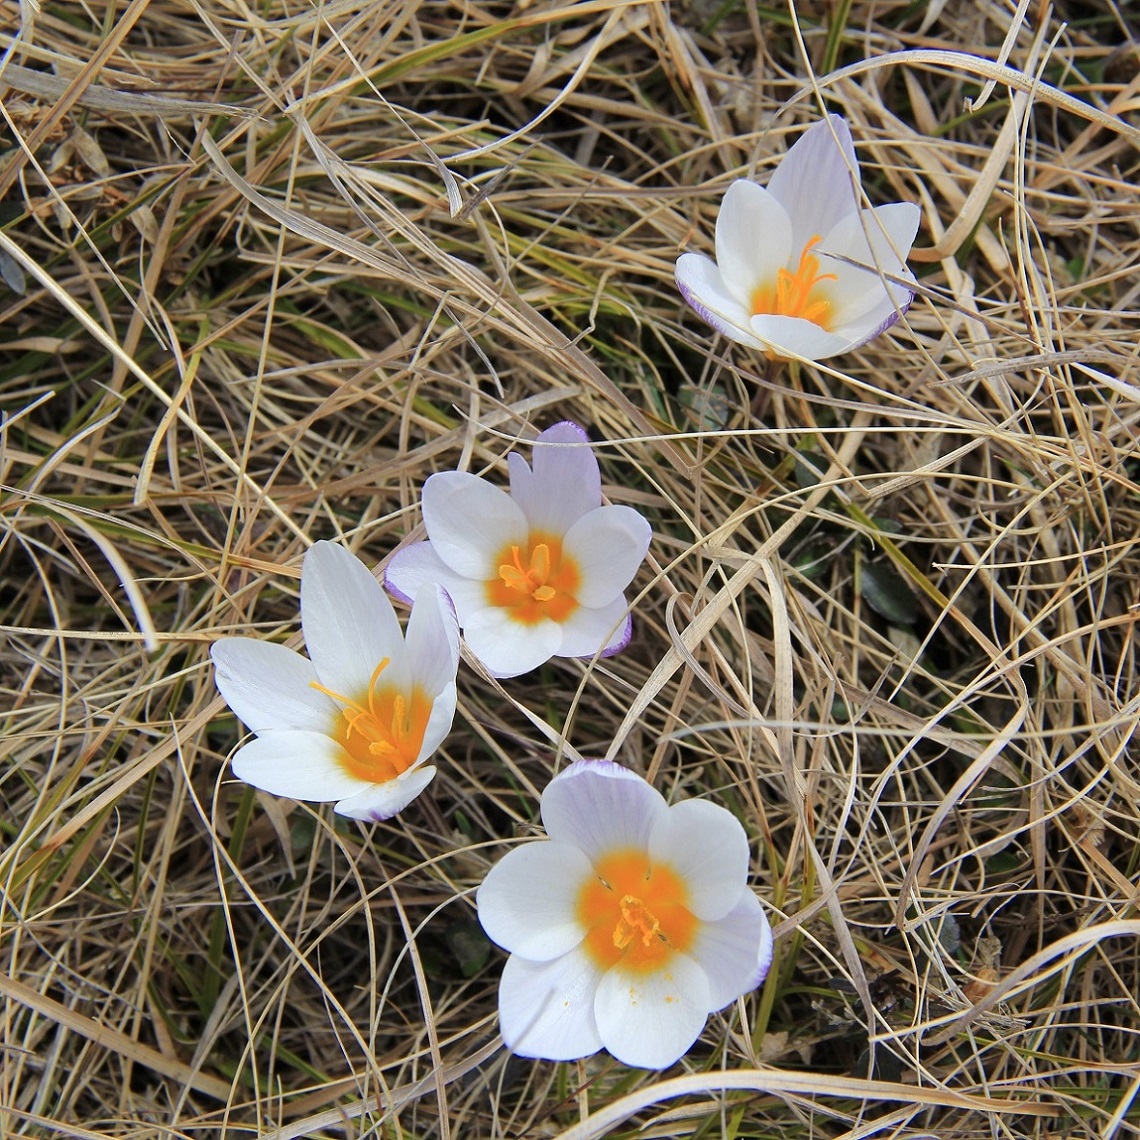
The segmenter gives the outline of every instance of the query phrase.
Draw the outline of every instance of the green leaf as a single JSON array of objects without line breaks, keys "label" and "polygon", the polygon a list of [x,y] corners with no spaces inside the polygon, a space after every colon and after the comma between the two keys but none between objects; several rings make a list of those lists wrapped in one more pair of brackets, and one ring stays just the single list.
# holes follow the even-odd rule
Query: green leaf
[{"label": "green leaf", "polygon": [[895,625],[912,625],[918,614],[916,601],[905,580],[889,562],[865,564],[862,568],[860,583],[862,597],[874,611]]},{"label": "green leaf", "polygon": [[449,923],[446,929],[445,938],[449,949],[459,966],[464,977],[469,978],[476,976],[486,964],[491,952],[491,944],[478,922],[458,919]]}]

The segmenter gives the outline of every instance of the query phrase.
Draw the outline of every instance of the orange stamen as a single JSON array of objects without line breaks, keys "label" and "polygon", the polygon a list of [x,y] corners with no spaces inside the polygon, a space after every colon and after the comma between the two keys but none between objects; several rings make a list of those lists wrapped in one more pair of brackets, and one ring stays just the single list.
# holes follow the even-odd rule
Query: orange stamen
[{"label": "orange stamen", "polygon": [[373,671],[364,700],[355,700],[314,681],[309,684],[343,706],[336,736],[345,751],[341,763],[351,775],[368,782],[383,783],[394,779],[413,765],[417,759],[433,703],[420,686],[413,686],[409,696],[389,686],[378,686],[379,678],[391,659],[384,657]]},{"label": "orange stamen", "polygon": [[595,876],[583,885],[576,903],[576,915],[588,931],[583,946],[597,966],[603,970],[618,965],[632,972],[651,972],[663,966],[674,953],[686,951],[695,939],[698,922],[687,906],[687,891],[681,878],[668,866],[658,864],[651,867],[644,851],[616,851],[595,864]]},{"label": "orange stamen", "polygon": [[798,265],[794,272],[782,267],[778,270],[775,286],[763,285],[754,290],[751,299],[752,315],[771,315],[797,317],[829,330],[832,322],[832,302],[827,296],[827,288],[820,288],[823,283],[837,281],[837,275],[833,273],[820,273],[820,259],[811,251],[821,240],[821,235],[815,235],[808,242],[801,253]]},{"label": "orange stamen", "polygon": [[613,942],[618,949],[625,949],[635,937],[640,936],[643,947],[650,947],[660,928],[659,920],[652,915],[642,900],[632,895],[624,895],[620,902],[621,916],[614,929]]},{"label": "orange stamen", "polygon": [[562,622],[579,606],[575,596],[581,581],[580,571],[574,560],[563,555],[560,538],[536,532],[530,536],[525,548],[515,543],[506,548],[496,560],[499,577],[486,582],[487,597],[491,604],[506,609],[514,620],[530,625],[545,619]]}]

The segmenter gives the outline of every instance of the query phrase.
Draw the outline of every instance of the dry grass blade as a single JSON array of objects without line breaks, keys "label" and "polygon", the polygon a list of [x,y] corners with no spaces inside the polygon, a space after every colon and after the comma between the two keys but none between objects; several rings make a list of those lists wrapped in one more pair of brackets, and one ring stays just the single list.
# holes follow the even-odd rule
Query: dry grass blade
[{"label": "dry grass blade", "polygon": [[[198,115],[242,116],[248,114],[239,107],[203,100],[176,99],[149,92],[112,90],[91,85],[73,95],[76,103],[97,111],[126,115],[151,115],[159,118]],[[8,63],[0,73],[0,85],[18,93],[48,99],[60,100],[69,89],[69,83],[61,78],[14,64]]]},{"label": "dry grass blade", "polygon": [[657,1103],[680,1096],[723,1090],[739,1090],[759,1092],[775,1096],[831,1097],[849,1099],[864,1098],[887,1102],[900,1101],[929,1106],[940,1105],[979,1111],[1053,1117],[1056,1111],[1050,1106],[1036,1102],[1021,1102],[990,1098],[982,1101],[946,1090],[930,1089],[882,1081],[866,1081],[820,1074],[794,1073],[768,1069],[755,1071],[709,1072],[672,1079],[630,1095],[591,1115],[589,1119],[559,1134],[557,1140],[592,1140],[612,1134],[609,1129]]},{"label": "dry grass blade", "polygon": [[[56,5],[0,0],[0,1129],[27,1136],[785,1137],[1088,1140],[1140,1135],[1140,779],[1135,760],[1140,708],[1140,356],[1137,351],[1140,26],[1130,6],[1098,0],[954,4],[426,0],[339,0],[293,7],[182,0]],[[313,541],[335,538],[377,568],[423,533],[419,491],[432,472],[457,468],[506,482],[507,455],[562,418],[588,427],[607,497],[649,517],[655,538],[633,586],[635,637],[625,653],[495,682],[468,657],[460,671],[458,715],[431,788],[392,821],[367,826],[244,787],[227,764],[243,733],[212,684],[209,645],[234,633],[298,646],[298,567]],[[509,1057],[496,1036],[501,955],[478,926],[474,893],[496,859],[539,833],[538,795],[562,765],[604,755],[642,771],[670,800],[703,795],[735,812],[753,844],[752,882],[777,931],[776,964],[763,986],[712,1017],[691,1051],[666,1073],[632,1071],[603,1053],[569,1065]],[[857,350],[821,363],[780,364],[717,337],[681,304],[672,276],[682,250],[713,251],[719,198],[735,177],[766,181],[791,142],[825,110],[847,117],[868,205],[919,203],[918,294],[901,322]]]},{"label": "dry grass blade", "polygon": [[64,1032],[92,1041],[102,1050],[108,1051],[158,1074],[172,1078],[177,1084],[224,1102],[230,1098],[232,1090],[228,1082],[196,1072],[178,1059],[167,1056],[68,1008],[14,979],[0,977],[0,991],[7,1000],[16,1002],[41,1016]]}]

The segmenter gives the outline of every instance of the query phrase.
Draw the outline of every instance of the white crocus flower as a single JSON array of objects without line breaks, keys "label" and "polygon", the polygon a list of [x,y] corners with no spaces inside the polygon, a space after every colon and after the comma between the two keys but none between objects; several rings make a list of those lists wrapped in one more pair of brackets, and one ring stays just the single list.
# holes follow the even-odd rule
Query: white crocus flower
[{"label": "white crocus flower", "polygon": [[471,473],[443,472],[429,476],[422,491],[422,512],[428,540],[397,551],[386,570],[386,586],[397,597],[408,598],[425,583],[441,584],[453,600],[468,648],[494,676],[511,677],[530,671],[552,657],[610,656],[624,648],[630,640],[631,623],[624,593],[645,556],[652,533],[647,521],[630,506],[602,505],[600,471],[584,430],[574,423],[562,422],[542,432],[535,441],[533,468],[518,454],[509,455],[510,494]]},{"label": "white crocus flower", "polygon": [[232,758],[234,775],[267,792],[300,800],[336,801],[335,811],[352,818],[378,821],[392,817],[425,789],[437,770],[424,764],[449,733],[457,701],[458,627],[450,601],[442,590],[431,586],[418,593],[404,636],[384,589],[357,557],[333,542],[316,542],[304,556],[301,581],[301,617],[308,658],[284,646],[248,637],[228,637],[212,645],[216,685],[234,713],[257,735]]},{"label": "white crocus flower", "polygon": [[912,302],[913,291],[886,278],[915,281],[904,263],[917,232],[921,210],[911,202],[861,209],[858,193],[858,166],[848,125],[836,114],[810,127],[787,152],[765,188],[748,180],[736,180],[725,194],[716,223],[716,261],[697,253],[683,253],[676,265],[676,283],[684,298],[703,320],[731,339],[775,357],[823,359],[862,345],[892,325]]},{"label": "white crocus flower", "polygon": [[625,1064],[660,1069],[678,1060],[696,1040],[709,1016],[761,983],[772,961],[772,934],[757,899],[748,886],[749,845],[741,824],[728,810],[695,798],[670,805],[645,780],[614,762],[578,760],[550,782],[540,799],[542,820],[550,839],[517,847],[492,868],[477,893],[478,916],[488,936],[511,954],[502,973],[499,1000],[500,1029],[507,1047],[518,1054],[552,1060],[574,1060],[604,1048]]}]

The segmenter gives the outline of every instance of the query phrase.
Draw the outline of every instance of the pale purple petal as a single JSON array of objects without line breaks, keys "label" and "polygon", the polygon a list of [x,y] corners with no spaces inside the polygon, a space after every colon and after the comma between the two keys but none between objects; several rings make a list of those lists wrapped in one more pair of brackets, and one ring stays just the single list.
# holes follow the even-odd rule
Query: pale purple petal
[{"label": "pale purple petal", "polygon": [[862,322],[856,327],[841,329],[836,331],[850,338],[848,350],[858,348],[874,339],[894,325],[909,307],[910,301],[914,298],[908,298],[906,302],[895,308],[893,303],[884,302],[880,309],[866,315]]},{"label": "pale purple petal", "polygon": [[[617,627],[600,655],[602,659],[611,657],[625,650],[631,642],[633,628],[632,615],[627,612],[623,623]],[[624,596],[613,605],[628,605]]]},{"label": "pale purple petal", "polygon": [[743,303],[729,294],[715,263],[703,255],[695,253],[685,253],[678,259],[675,270],[675,280],[684,300],[702,320],[733,341],[753,348],[764,349],[763,344],[749,332],[750,311]]},{"label": "pale purple petal", "polygon": [[573,1060],[596,1053],[602,1046],[594,1018],[594,1001],[600,973],[582,949],[575,949],[550,962],[532,962],[512,954],[503,970],[499,993],[500,1030],[507,1048],[518,1055],[551,1060]]},{"label": "pale purple petal", "polygon": [[820,360],[846,351],[851,345],[851,339],[827,331],[820,326],[801,318],[766,314],[752,317],[751,325],[753,331],[764,344],[766,349],[781,357]]},{"label": "pale purple petal", "polygon": [[653,533],[646,519],[630,506],[601,506],[579,519],[566,533],[563,545],[563,556],[576,562],[581,577],[575,596],[582,605],[596,607],[608,605],[629,585],[645,557]]},{"label": "pale purple petal", "polygon": [[337,814],[351,818],[374,822],[380,822],[393,817],[419,795],[430,783],[436,774],[436,767],[428,765],[409,769],[397,778],[380,784],[370,784],[362,790],[338,802],[334,809]]},{"label": "pale purple petal", "polygon": [[847,351],[868,342],[895,323],[909,305],[909,296],[897,309],[893,298],[884,292],[875,305],[856,320],[836,328],[835,335],[843,337],[848,343]]},{"label": "pale purple petal", "polygon": [[514,544],[525,546],[528,534],[528,524],[522,511],[507,492],[472,474],[461,472],[440,472],[429,477],[422,490],[422,510],[425,526],[434,551],[445,564],[462,577],[483,581],[497,577],[499,563],[505,549]]},{"label": "pale purple petal", "polygon": [[487,607],[469,615],[464,626],[464,637],[470,650],[493,676],[504,678],[513,677],[533,670],[558,653],[562,638],[562,627],[549,619],[528,625],[510,618],[508,609],[499,607]]},{"label": "pale purple petal", "polygon": [[549,841],[524,844],[512,850],[492,868],[477,891],[476,902],[479,920],[488,937],[498,945],[531,961],[549,961],[566,953],[581,943],[587,931],[576,915],[577,900],[585,884],[595,877],[592,866],[582,851],[571,845]]},{"label": "pale purple petal", "polygon": [[599,983],[594,1005],[595,1019],[603,1045],[616,1059],[628,1065],[652,1069],[665,1068],[680,1059],[695,1042],[707,1020],[710,998],[710,987],[704,971],[693,959],[684,954],[674,954],[662,969],[644,973],[624,972],[618,966],[606,972]]},{"label": "pale purple petal", "polygon": [[803,133],[783,158],[767,184],[770,192],[786,209],[790,218],[790,250],[799,250],[814,236],[823,236],[844,217],[857,211],[860,203],[855,191],[859,179],[858,166],[849,128],[841,116],[831,115],[814,124]]},{"label": "pale purple petal", "polygon": [[729,913],[717,921],[700,923],[694,943],[686,951],[705,970],[710,986],[709,1012],[715,1012],[756,987],[763,981],[771,964],[773,948],[771,928],[754,894],[748,889]]},{"label": "pale purple petal", "polygon": [[579,607],[561,624],[562,640],[557,655],[565,657],[592,658],[602,649],[600,656],[607,657],[621,651],[629,642],[632,625],[625,596],[620,596],[607,606],[592,608]]},{"label": "pale purple petal", "polygon": [[387,595],[367,567],[351,552],[335,543],[324,541],[315,543],[304,556],[301,584],[301,615],[306,647],[322,685],[355,701],[365,693],[374,670],[384,658],[401,655],[404,637]]},{"label": "pale purple petal", "polygon": [[409,604],[422,587],[434,584],[441,586],[450,597],[461,626],[468,614],[486,605],[486,587],[483,581],[460,576],[441,560],[429,541],[414,543],[397,551],[388,565],[385,576],[385,587],[396,597]]},{"label": "pale purple petal", "polygon": [[751,309],[752,294],[760,286],[774,284],[779,269],[786,268],[792,252],[792,228],[787,210],[767,189],[747,180],[737,180],[730,186],[721,203],[716,225],[716,264],[727,292],[745,309]]},{"label": "pale purple petal", "polygon": [[310,660],[284,646],[252,638],[230,637],[216,642],[211,648],[211,656],[215,666],[215,683],[230,708],[254,733],[267,730],[302,729],[319,732],[333,731],[340,711],[329,698],[310,686],[318,678]]},{"label": "pale purple petal", "polygon": [[343,763],[349,758],[340,744],[330,737],[319,732],[282,730],[267,732],[241,747],[234,756],[231,765],[234,775],[244,781],[272,794],[300,800],[323,802],[337,800],[364,790],[372,785],[349,774]]},{"label": "pale purple petal", "polygon": [[599,466],[584,429],[569,421],[563,421],[542,432],[535,442],[531,467],[516,451],[508,456],[511,496],[527,518],[530,528],[556,537],[564,534],[576,520],[601,505],[601,484]]},{"label": "pale purple petal", "polygon": [[653,865],[666,864],[685,882],[688,895],[686,905],[701,920],[714,920],[723,917],[736,905],[745,890],[750,855],[747,837],[738,819],[723,807],[702,799],[688,799],[670,806],[664,816],[656,821],[649,840],[649,854]]},{"label": "pale purple petal", "polygon": [[551,839],[579,847],[593,863],[605,855],[624,849],[647,850],[649,838],[655,824],[668,810],[664,798],[641,777],[617,764],[605,761],[577,761],[564,770],[548,784],[541,797],[542,821]]}]

